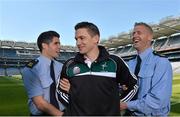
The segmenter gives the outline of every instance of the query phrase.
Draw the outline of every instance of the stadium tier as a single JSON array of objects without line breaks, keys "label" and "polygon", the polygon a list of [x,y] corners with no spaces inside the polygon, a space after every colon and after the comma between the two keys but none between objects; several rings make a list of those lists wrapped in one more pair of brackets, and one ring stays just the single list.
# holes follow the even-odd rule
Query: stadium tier
[{"label": "stadium tier", "polygon": [[[167,56],[171,61],[179,61],[180,59],[180,17],[175,17],[171,16],[173,17],[167,17],[162,19],[159,24],[150,24],[152,27],[154,34],[152,45],[154,49],[155,50],[161,54],[163,54]],[[132,58],[136,53],[135,49],[133,48],[131,36],[132,31],[131,29],[128,33],[122,32],[124,33],[121,33],[117,36],[113,36],[106,40],[101,41],[101,45],[105,46],[109,51],[111,53],[116,54],[120,56],[125,60],[128,60]]]},{"label": "stadium tier", "polygon": [[[18,42],[5,40],[0,40],[0,76],[3,75],[13,75],[20,74],[22,69],[25,65],[28,62],[33,59],[37,58],[40,54],[36,43]],[[176,17],[174,18],[168,17],[167,19],[163,19],[159,24],[155,24],[151,25],[153,29],[154,33],[154,40],[152,41],[152,45],[154,49],[155,50],[161,54],[164,54],[170,61],[175,62],[180,62],[180,17]],[[122,57],[125,61],[127,61],[136,55],[136,51],[133,47],[132,42],[130,35],[131,31],[128,33],[120,33],[116,38],[115,36],[111,37],[107,40],[105,40],[101,41],[100,45],[102,45],[106,47],[108,51],[112,54],[115,54]],[[58,61],[63,62],[68,59],[74,56],[75,56],[76,52],[77,52],[77,48],[72,46],[61,46],[60,56],[57,59]],[[175,71],[179,71],[180,67],[174,67],[178,70]]]},{"label": "stadium tier", "polygon": [[[8,76],[20,74],[22,69],[25,65],[28,62],[33,59],[37,58],[40,54],[39,50],[37,49],[37,45],[32,43],[24,43],[26,42],[21,43],[10,41],[0,41],[0,46],[1,44],[0,51],[0,76],[4,75],[8,75]],[[172,34],[172,35],[168,37],[161,37],[157,39],[155,39],[152,43],[153,48],[160,53],[163,54],[169,58],[169,60],[175,62],[180,61],[180,33]],[[120,46],[117,48],[109,48],[108,51],[113,54],[120,56],[126,61],[130,59],[135,55],[136,55],[136,50],[134,49],[132,44],[126,44],[128,45]],[[61,49],[60,55],[57,59],[58,61],[63,62],[68,59],[76,55],[77,48],[68,46],[62,46]]]},{"label": "stadium tier", "polygon": [[[160,54],[167,55],[165,56],[169,58],[169,60],[174,61],[180,61],[180,33],[179,33],[174,36],[174,35],[167,38],[167,36],[165,39],[165,37],[157,39],[152,42],[153,49],[157,51]],[[118,49],[113,48],[113,52],[111,48],[107,50],[109,50],[112,53],[117,55],[120,56],[126,60],[128,60],[134,56],[135,54],[136,56],[136,52],[132,44],[128,44],[128,45],[121,46],[117,48]]]},{"label": "stadium tier", "polygon": [[[0,76],[9,76],[21,74],[21,72],[23,68],[27,63],[33,59],[37,58],[40,54],[39,50],[36,43],[18,42],[12,41],[8,41],[0,40]],[[75,47],[69,46],[62,46],[61,49],[60,55],[57,59],[58,61],[63,62],[68,59],[74,56],[75,56],[77,50]]]}]

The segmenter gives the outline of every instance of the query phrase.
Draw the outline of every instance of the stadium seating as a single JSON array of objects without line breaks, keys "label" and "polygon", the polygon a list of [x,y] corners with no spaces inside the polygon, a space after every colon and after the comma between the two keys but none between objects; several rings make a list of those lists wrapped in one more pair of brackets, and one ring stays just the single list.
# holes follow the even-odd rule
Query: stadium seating
[{"label": "stadium seating", "polygon": [[[7,75],[20,74],[22,70],[26,63],[33,59],[37,58],[40,54],[39,50],[36,43],[19,42],[9,41],[0,40],[0,75]],[[173,66],[177,64],[173,62],[180,62],[180,33],[176,33],[180,31],[180,17],[174,19],[170,18],[165,20],[163,20],[158,24],[153,24],[152,27],[154,31],[154,39],[152,42],[153,49],[168,57],[168,58],[173,64]],[[110,37],[109,40],[103,40],[100,44],[100,45],[104,45],[110,53],[115,54],[122,57],[125,61],[127,61],[136,55],[136,51],[132,44],[132,40],[130,36],[131,30],[127,33],[124,32],[119,34],[117,37],[115,36]],[[74,56],[78,51],[77,47],[71,46],[67,46],[61,45],[60,56],[56,59],[61,62],[65,62],[68,59]],[[180,71],[180,68],[175,66],[173,69],[178,72]]]},{"label": "stadium seating", "polygon": [[130,48],[133,46],[129,44],[125,46],[121,52],[122,53],[128,53],[130,49]]},{"label": "stadium seating", "polygon": [[13,47],[15,42],[14,41],[10,41],[6,40],[8,41],[1,41],[1,48],[12,48]]},{"label": "stadium seating", "polygon": [[108,52],[113,54],[114,52],[115,54],[116,48],[110,48],[109,47]]},{"label": "stadium seating", "polygon": [[[26,63],[33,59],[37,58],[40,54],[40,52],[38,48],[36,43],[17,42],[9,41],[1,41],[0,44],[2,44],[2,46],[0,46],[0,76],[4,76],[7,75],[9,76],[21,74],[21,72]],[[76,55],[77,48],[69,46],[63,46],[63,52],[60,52],[60,56],[57,59],[58,61],[63,62],[68,59]]]},{"label": "stadium seating", "polygon": [[180,46],[180,34],[176,35],[173,35],[170,37],[168,42],[167,45],[166,49],[168,49],[179,48]]},{"label": "stadium seating", "polygon": [[115,50],[114,54],[115,52],[115,54],[122,53],[121,51],[122,51],[124,47],[122,46],[120,46]]},{"label": "stadium seating", "polygon": [[6,58],[12,57],[16,57],[17,55],[16,54],[16,50],[12,48],[0,48],[0,56],[3,57],[8,57]]},{"label": "stadium seating", "polygon": [[153,48],[156,50],[160,50],[162,48],[163,50],[163,47],[167,41],[167,37],[161,37],[159,38],[155,40],[154,39]]},{"label": "stadium seating", "polygon": [[[168,36],[159,37],[158,39],[154,39],[152,42],[152,45],[153,49],[161,53],[162,54],[163,54],[171,61],[180,61],[180,33],[175,33],[177,34],[172,34],[171,36],[167,37]],[[126,44],[128,45],[120,46],[116,49],[115,50],[113,54],[116,54],[127,60],[131,58],[136,54],[136,50],[134,48],[132,44]],[[109,48],[108,50],[110,50]]]},{"label": "stadium seating", "polygon": [[28,47],[27,45],[26,49],[35,50],[39,50],[38,47],[36,43],[28,43]]},{"label": "stadium seating", "polygon": [[61,45],[61,51],[64,52],[77,52],[79,50],[75,47],[71,46],[65,46]]},{"label": "stadium seating", "polygon": [[5,76],[5,69],[4,68],[0,68],[0,76]]},{"label": "stadium seating", "polygon": [[14,46],[12,46],[16,49],[26,49],[28,45],[28,43],[26,42],[15,42]]},{"label": "stadium seating", "polygon": [[19,69],[14,67],[9,67],[11,68],[7,68],[6,71],[8,76],[19,75],[20,75],[20,70]]}]

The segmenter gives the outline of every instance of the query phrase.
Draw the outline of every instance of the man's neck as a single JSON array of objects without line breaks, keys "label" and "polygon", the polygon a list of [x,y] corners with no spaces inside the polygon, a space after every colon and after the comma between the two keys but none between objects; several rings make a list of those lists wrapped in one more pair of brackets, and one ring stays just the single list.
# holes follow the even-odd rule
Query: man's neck
[{"label": "man's neck", "polygon": [[98,58],[99,54],[99,48],[97,48],[99,47],[95,48],[83,56],[86,58],[90,59],[91,61],[92,62],[96,60]]},{"label": "man's neck", "polygon": [[50,56],[45,52],[43,52],[40,54],[51,60],[54,58]]},{"label": "man's neck", "polygon": [[150,48],[152,46],[147,46],[147,47],[139,49],[137,49],[137,53],[139,54],[143,53],[146,49]]},{"label": "man's neck", "polygon": [[150,45],[149,47],[139,50],[137,50],[137,53],[140,54],[147,50],[147,49],[151,47]]}]

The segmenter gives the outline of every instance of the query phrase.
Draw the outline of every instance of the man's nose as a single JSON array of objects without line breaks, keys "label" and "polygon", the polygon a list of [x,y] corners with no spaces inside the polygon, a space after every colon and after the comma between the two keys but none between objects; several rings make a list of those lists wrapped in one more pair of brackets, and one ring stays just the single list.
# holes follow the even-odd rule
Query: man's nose
[{"label": "man's nose", "polygon": [[61,47],[60,43],[59,45],[58,43],[58,49],[62,48]]},{"label": "man's nose", "polygon": [[78,45],[82,44],[81,43],[81,42],[78,38],[76,41],[77,46]]}]

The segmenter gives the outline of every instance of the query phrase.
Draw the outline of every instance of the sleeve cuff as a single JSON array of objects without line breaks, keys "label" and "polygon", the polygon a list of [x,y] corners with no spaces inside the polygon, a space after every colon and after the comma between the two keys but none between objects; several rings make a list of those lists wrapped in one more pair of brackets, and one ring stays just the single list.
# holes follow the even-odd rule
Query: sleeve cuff
[{"label": "sleeve cuff", "polygon": [[134,111],[137,110],[137,101],[130,101],[128,102],[127,103],[128,108],[130,111]]}]

